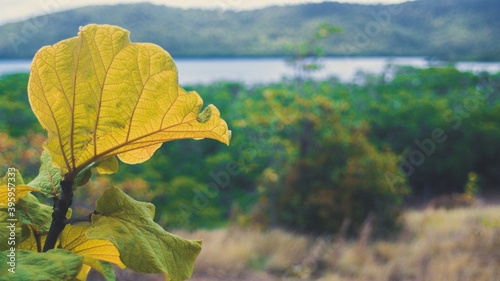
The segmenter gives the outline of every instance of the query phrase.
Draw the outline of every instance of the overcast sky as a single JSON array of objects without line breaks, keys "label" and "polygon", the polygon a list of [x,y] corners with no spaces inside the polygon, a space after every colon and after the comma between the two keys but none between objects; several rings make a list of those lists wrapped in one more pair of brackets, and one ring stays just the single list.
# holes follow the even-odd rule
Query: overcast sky
[{"label": "overcast sky", "polygon": [[[153,2],[153,3],[186,8],[195,7],[199,7],[219,9],[250,9],[273,5],[293,4],[309,2],[323,2],[329,0],[151,0],[147,1],[143,0],[0,0],[0,24],[20,20],[26,19],[34,15],[45,14],[81,6],[101,4],[134,3],[141,2]],[[391,4],[404,2],[407,0],[339,0],[335,2],[363,3],[368,4]]]}]

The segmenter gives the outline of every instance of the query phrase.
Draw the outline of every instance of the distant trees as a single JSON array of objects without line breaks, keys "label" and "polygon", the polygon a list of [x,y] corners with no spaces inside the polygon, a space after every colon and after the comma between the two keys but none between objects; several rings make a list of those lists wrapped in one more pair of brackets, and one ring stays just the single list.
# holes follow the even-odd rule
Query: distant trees
[{"label": "distant trees", "polygon": [[[461,193],[471,189],[470,172],[475,173],[473,188],[486,192],[498,186],[500,165],[500,75],[462,73],[453,68],[420,69],[409,67],[401,67],[381,76],[361,75],[362,84],[341,83],[334,79],[325,81],[304,81],[299,88],[293,81],[249,87],[236,83],[222,82],[196,88],[207,104],[215,102],[233,130],[232,145],[227,147],[214,141],[174,141],[162,146],[156,156],[141,165],[122,166],[113,180],[124,184],[138,177],[148,182],[153,195],[146,194],[157,206],[157,219],[168,227],[209,228],[225,225],[230,216],[235,223],[244,225],[283,226],[304,231],[335,232],[346,216],[352,219],[351,231],[355,231],[371,212],[375,215],[374,229],[387,230],[393,226],[404,199],[423,204],[442,194]],[[1,127],[8,132],[5,142],[0,142],[0,164],[15,161],[21,162],[27,178],[38,173],[37,153],[24,148],[40,142],[35,136],[26,137],[27,131],[10,130],[6,121],[16,118],[9,107],[0,107]],[[21,96],[26,94],[27,76],[15,75],[0,78],[0,90],[1,100],[18,101],[18,108],[30,108]],[[21,118],[33,118],[25,126],[35,132],[40,129],[33,116],[27,115]],[[211,184],[214,180],[212,175],[221,175],[217,190]],[[26,153],[21,154],[11,148],[17,146]],[[228,167],[234,168],[235,173],[229,173]],[[191,151],[188,155],[180,151]],[[177,216],[169,216],[173,211]]]},{"label": "distant trees", "polygon": [[377,149],[367,138],[368,128],[366,122],[357,122],[352,119],[350,105],[347,101],[341,99],[327,83],[318,84],[306,82],[301,94],[296,90],[275,88],[263,90],[261,97],[253,95],[252,110],[245,114],[238,124],[249,136],[258,135],[260,130],[268,130],[270,134],[260,141],[259,152],[253,161],[261,164],[255,169],[264,169],[260,177],[261,195],[267,199],[262,201],[270,214],[276,213],[277,225],[293,228],[308,232],[331,233],[338,231],[345,219],[350,219],[353,230],[357,230],[370,213],[378,219],[378,230],[389,231],[395,227],[403,199],[408,190],[404,179],[392,185],[385,180],[388,173],[397,173],[397,158],[389,149]]}]

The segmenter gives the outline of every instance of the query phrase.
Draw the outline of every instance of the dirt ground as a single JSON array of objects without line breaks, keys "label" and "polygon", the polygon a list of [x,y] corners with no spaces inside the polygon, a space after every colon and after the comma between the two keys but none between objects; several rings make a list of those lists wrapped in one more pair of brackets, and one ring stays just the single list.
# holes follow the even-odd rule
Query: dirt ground
[{"label": "dirt ground", "polygon": [[[188,280],[191,281],[281,281],[281,279],[263,272],[250,272],[236,276],[211,276],[204,274],[195,274]],[[126,269],[122,270],[115,267],[116,277],[116,281],[135,281],[139,280],[144,281],[165,281],[163,274],[139,274]],[[105,281],[103,277],[98,273],[93,270],[89,274],[87,280],[90,281]]]},{"label": "dirt ground", "polygon": [[241,276],[229,277],[225,277],[206,276],[197,275],[199,276],[194,276],[188,280],[193,281],[279,281],[280,279],[278,278],[265,273],[248,273]]}]

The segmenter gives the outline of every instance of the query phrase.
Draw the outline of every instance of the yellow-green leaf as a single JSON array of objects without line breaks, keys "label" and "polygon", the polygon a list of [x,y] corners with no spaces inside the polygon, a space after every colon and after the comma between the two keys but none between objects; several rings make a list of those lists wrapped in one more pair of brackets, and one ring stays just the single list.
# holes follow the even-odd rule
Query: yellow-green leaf
[{"label": "yellow-green leaf", "polygon": [[159,46],[147,43],[130,43],[129,32],[119,27],[107,25],[89,25],[82,28],[76,37],[64,40],[52,46],[46,46],[39,50],[33,59],[28,89],[30,103],[35,114],[42,125],[48,132],[48,139],[44,146],[51,154],[56,165],[74,176],[85,167],[96,161],[115,155],[123,162],[131,164],[143,162],[150,158],[163,142],[177,139],[196,138],[210,138],[229,144],[230,134],[225,121],[221,119],[219,111],[212,105],[199,118],[199,113],[203,105],[201,97],[195,92],[185,92],[178,84],[177,69],[171,56]]},{"label": "yellow-green leaf", "polygon": [[[47,237],[47,226],[49,226],[49,220],[42,226],[43,232],[41,231],[39,227],[29,224],[19,224],[22,228],[22,242],[17,245],[17,249],[22,249],[32,251],[38,251],[38,245],[42,250]],[[72,209],[69,208],[65,218],[71,218],[72,213]],[[57,248],[59,244],[59,240],[55,243],[55,248]],[[39,236],[39,241],[37,241],[37,236]],[[37,244],[40,243],[40,245]]]},{"label": "yellow-green leaf", "polygon": [[60,247],[83,256],[89,255],[96,259],[113,263],[118,265],[119,267],[124,268],[125,266],[120,259],[120,254],[114,244],[107,240],[99,239],[88,239],[85,234],[91,227],[90,225],[67,225],[61,234],[59,241],[60,241]]},{"label": "yellow-green leaf", "polygon": [[0,280],[19,281],[45,281],[49,280],[66,281],[72,281],[78,274],[82,266],[83,257],[63,249],[53,249],[43,253],[34,252],[25,250],[16,250],[15,269],[15,274],[7,271],[12,267],[8,264],[10,251],[0,252]]},{"label": "yellow-green leaf", "polygon": [[[16,249],[20,249],[37,252],[38,250],[38,244],[39,242],[40,244],[40,249],[43,249],[43,246],[47,237],[47,235],[46,234],[42,234],[32,226],[26,226],[29,230],[29,237],[18,245]],[[38,233],[36,235],[39,235],[39,241],[38,243],[36,237],[34,232]],[[57,248],[57,244],[56,242],[56,246]]]},{"label": "yellow-green leaf", "polygon": [[41,203],[38,200],[33,194],[28,194],[17,201],[16,205],[16,209],[18,216],[18,220],[22,223],[34,226],[40,233],[44,234],[48,233],[52,219],[52,207]]},{"label": "yellow-green leaf", "polygon": [[16,219],[15,226],[16,224],[16,248],[23,241],[30,240],[23,245],[24,248],[33,248],[32,245],[36,246],[33,234],[31,233],[33,229],[42,235],[42,236],[47,234],[52,220],[52,207],[40,203],[36,197],[32,194],[28,194],[16,201],[16,217],[10,217],[11,212],[8,211],[8,206],[4,206],[0,207],[0,227],[2,227],[2,231],[0,231],[0,243],[6,243],[1,245],[0,246],[0,250],[6,249],[2,246],[7,245],[10,232],[6,227],[11,225],[12,221],[7,221],[7,219]]},{"label": "yellow-green leaf", "polygon": [[66,215],[66,218],[69,219],[72,217],[72,209],[70,208],[69,207]]},{"label": "yellow-green leaf", "polygon": [[97,171],[101,174],[112,174],[117,172],[119,164],[118,161],[115,156],[111,156],[111,157],[106,158],[98,162],[97,169]]},{"label": "yellow-green leaf", "polygon": [[[31,192],[41,192],[38,189],[30,187],[26,185],[20,185],[15,187],[15,192],[14,190],[15,198],[16,200],[25,196]],[[7,186],[0,186],[0,205],[7,205],[9,201],[9,190]]]},{"label": "yellow-green leaf", "polygon": [[[11,190],[15,195],[15,201],[25,196],[31,192],[41,192],[38,189],[25,185],[20,172],[16,169],[14,173],[14,177],[10,177],[8,172],[3,178],[0,178],[0,206],[8,204],[10,195]],[[12,183],[10,188],[9,183]],[[14,180],[8,180],[12,178]],[[14,188],[12,188],[12,185],[14,185]]]},{"label": "yellow-green leaf", "polygon": [[32,181],[28,185],[28,186],[39,189],[44,197],[53,197],[58,196],[61,187],[60,182],[62,179],[61,169],[53,165],[52,160],[50,153],[46,150],[44,150],[40,158],[41,162],[41,165],[38,176]]},{"label": "yellow-green leaf", "polygon": [[113,281],[117,279],[115,275],[114,270],[111,264],[107,262],[95,259],[91,256],[85,255],[83,260],[83,264],[81,270],[78,275],[75,279],[79,281],[87,281],[87,277],[89,272],[92,267],[104,277],[106,281]]},{"label": "yellow-green leaf", "polygon": [[83,170],[76,175],[73,187],[74,188],[77,186],[82,186],[87,183],[90,179],[92,175],[92,173],[91,169],[95,164],[95,163],[93,164],[88,166],[84,168],[83,169]]},{"label": "yellow-green leaf", "polygon": [[[29,231],[28,227],[22,227],[22,224],[19,222],[11,221],[7,221],[7,219],[16,219],[9,216],[9,213],[6,208],[1,208],[0,211],[0,251],[8,250],[12,247],[16,247],[23,240],[29,238]],[[12,229],[15,234],[14,238],[11,238],[10,234]]]},{"label": "yellow-green leaf", "polygon": [[[17,185],[23,185],[24,183],[21,173],[16,169],[15,169],[14,173],[13,171],[14,176],[12,176],[12,172],[9,172],[9,170],[3,178],[0,178],[0,186],[3,186],[8,185],[9,182],[14,184]],[[13,178],[15,180],[9,180],[9,178]]]},{"label": "yellow-green leaf", "polygon": [[84,259],[81,270],[75,278],[75,280],[80,281],[86,281],[89,271],[93,267],[85,263],[85,261]]},{"label": "yellow-green leaf", "polygon": [[166,280],[179,281],[188,279],[192,274],[194,262],[201,250],[201,241],[190,241],[169,233],[153,221],[154,213],[154,206],[149,203],[136,201],[117,188],[110,188],[96,201],[96,214],[92,216],[92,228],[88,230],[86,234],[88,238],[96,238],[109,240],[116,246],[120,253],[120,259],[127,267],[137,272],[150,273],[165,273]]}]

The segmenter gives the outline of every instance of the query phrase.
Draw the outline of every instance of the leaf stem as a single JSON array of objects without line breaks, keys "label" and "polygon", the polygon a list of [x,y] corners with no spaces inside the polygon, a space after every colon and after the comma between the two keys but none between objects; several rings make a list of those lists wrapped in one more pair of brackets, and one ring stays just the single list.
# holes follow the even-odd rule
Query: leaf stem
[{"label": "leaf stem", "polygon": [[73,191],[72,187],[73,185],[73,179],[69,179],[66,174],[64,179],[60,183],[61,187],[60,192],[60,198],[54,197],[54,206],[52,216],[52,221],[43,250],[43,252],[47,252],[49,250],[54,248],[57,241],[59,237],[65,226],[65,222],[67,212],[72,203]]},{"label": "leaf stem", "polygon": [[91,216],[96,212],[92,212],[92,213],[86,216],[78,217],[64,220],[64,224],[71,224],[81,222],[91,222]]},{"label": "leaf stem", "polygon": [[37,252],[42,252],[41,243],[41,234],[32,226],[30,226],[30,228],[34,236],[36,242],[37,248]]}]

